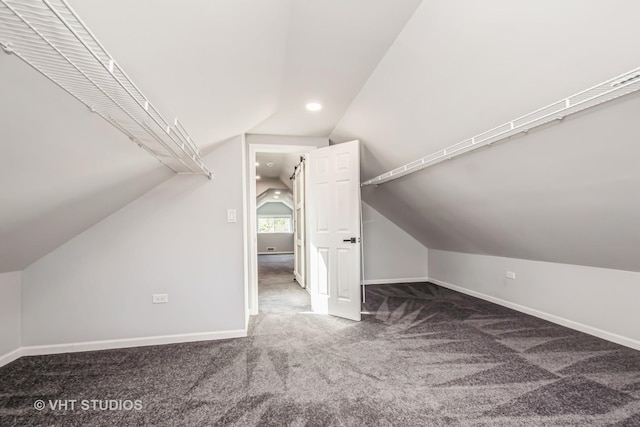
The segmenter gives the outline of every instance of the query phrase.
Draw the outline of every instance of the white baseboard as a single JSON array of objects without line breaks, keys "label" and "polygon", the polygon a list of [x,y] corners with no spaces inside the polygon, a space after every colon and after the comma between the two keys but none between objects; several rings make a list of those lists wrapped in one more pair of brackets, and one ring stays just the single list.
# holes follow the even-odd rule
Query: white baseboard
[{"label": "white baseboard", "polygon": [[258,255],[262,255],[277,254],[294,254],[294,252],[292,251],[270,251],[266,252],[258,252]]},{"label": "white baseboard", "polygon": [[125,348],[169,344],[203,341],[218,340],[224,339],[246,337],[248,333],[246,329],[224,331],[182,334],[110,340],[60,344],[33,346],[24,346],[6,355],[0,357],[0,366],[7,364],[23,356],[31,356],[77,352],[92,351]]},{"label": "white baseboard", "polygon": [[532,308],[488,295],[456,285],[436,279],[430,277],[429,281],[440,286],[481,299],[525,313],[569,328],[613,342],[633,349],[640,350],[640,341],[626,337],[590,326]]},{"label": "white baseboard", "polygon": [[430,281],[428,277],[416,277],[412,278],[404,278],[382,279],[364,279],[364,285],[390,284],[409,283],[426,282]]},{"label": "white baseboard", "polygon": [[10,363],[16,360],[21,357],[22,357],[23,353],[22,352],[22,348],[18,348],[6,354],[0,356],[0,367],[1,367]]}]

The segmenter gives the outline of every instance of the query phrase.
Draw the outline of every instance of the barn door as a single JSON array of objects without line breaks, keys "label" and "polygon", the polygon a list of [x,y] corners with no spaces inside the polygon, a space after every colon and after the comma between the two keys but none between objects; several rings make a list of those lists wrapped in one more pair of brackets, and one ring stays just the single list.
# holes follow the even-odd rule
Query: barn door
[{"label": "barn door", "polygon": [[294,203],[294,278],[303,289],[306,285],[306,265],[305,237],[306,233],[305,228],[305,162],[303,159],[295,170],[293,183]]},{"label": "barn door", "polygon": [[358,321],[361,319],[360,262],[360,184],[359,141],[353,141],[319,149],[309,153],[307,196],[309,253],[309,272],[308,276],[313,310]]}]

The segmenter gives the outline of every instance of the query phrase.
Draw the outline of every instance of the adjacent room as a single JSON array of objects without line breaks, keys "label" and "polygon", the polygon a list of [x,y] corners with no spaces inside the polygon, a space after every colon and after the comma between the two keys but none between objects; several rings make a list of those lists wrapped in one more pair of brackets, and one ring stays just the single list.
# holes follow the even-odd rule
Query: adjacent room
[{"label": "adjacent room", "polygon": [[304,153],[277,153],[261,152],[256,154],[255,171],[257,230],[258,287],[259,298],[258,307],[260,312],[310,311],[310,295],[306,290],[304,281],[299,279],[305,275],[300,273],[300,260],[305,256],[301,241],[303,237],[300,232],[304,225],[301,221],[300,185],[294,198],[294,180],[298,177],[298,185],[302,179],[299,174]]},{"label": "adjacent room", "polygon": [[640,426],[640,196],[640,25],[640,2],[629,0],[210,0],[0,0],[0,426],[188,425],[241,426]]}]

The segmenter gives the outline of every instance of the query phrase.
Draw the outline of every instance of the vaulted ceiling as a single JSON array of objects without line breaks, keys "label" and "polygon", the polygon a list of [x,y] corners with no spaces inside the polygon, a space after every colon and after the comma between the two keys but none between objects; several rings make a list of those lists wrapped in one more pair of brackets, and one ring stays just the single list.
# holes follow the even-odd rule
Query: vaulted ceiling
[{"label": "vaulted ceiling", "polygon": [[[405,0],[399,3],[392,0],[266,0],[216,0],[212,1],[186,0],[179,3],[150,0],[95,0],[91,1],[71,0],[70,5],[163,114],[169,117],[178,116],[200,146],[206,147],[243,132],[286,135],[324,136],[328,135],[422,0]],[[303,108],[310,101],[322,102],[322,111],[311,114]]]},{"label": "vaulted ceiling", "polygon": [[[363,143],[362,178],[367,179],[432,153],[640,66],[640,47],[636,42],[640,33],[635,17],[640,14],[640,2],[620,0],[605,3],[595,0],[539,1],[485,0],[477,3],[461,0],[436,0],[422,3],[330,136],[336,142],[359,138]],[[368,187],[363,190],[363,199],[430,248],[454,251],[640,271],[640,170],[640,93],[634,93],[618,100],[488,148],[431,167],[376,188]]]},{"label": "vaulted ceiling", "polygon": [[[70,5],[152,103],[168,119],[178,116],[197,144],[206,151],[225,139],[244,132],[327,136],[413,12],[421,0],[351,0],[300,1],[296,0],[185,0],[178,3],[149,0],[69,0]],[[0,54],[1,89],[0,116],[0,272],[21,269],[171,176],[171,172],[101,119],[14,56]],[[323,111],[312,114],[304,110],[305,103],[312,99],[324,103]]]},{"label": "vaulted ceiling", "polygon": [[[521,0],[436,0],[425,2],[418,0],[228,0],[165,2],[153,0],[69,0],[72,7],[155,106],[169,119],[178,116],[198,145],[206,151],[227,138],[244,132],[330,137],[335,143],[359,138],[364,144],[362,176],[368,179],[638,66],[640,3],[632,0]],[[639,173],[640,95],[630,96],[496,146],[436,166],[376,188],[364,188],[363,199],[430,248],[640,271],[640,230]],[[13,56],[0,54],[0,272],[19,270],[173,175],[170,171],[68,95]],[[303,108],[310,101],[322,102],[324,109],[311,114]]]}]

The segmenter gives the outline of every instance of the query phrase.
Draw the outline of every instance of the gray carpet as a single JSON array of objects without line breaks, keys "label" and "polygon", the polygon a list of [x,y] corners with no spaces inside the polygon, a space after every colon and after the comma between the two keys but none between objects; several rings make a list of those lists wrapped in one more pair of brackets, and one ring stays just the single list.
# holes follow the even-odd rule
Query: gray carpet
[{"label": "gray carpet", "polygon": [[[367,286],[367,311],[372,312],[358,323],[327,316],[314,315],[300,309],[282,310],[266,287],[260,297],[271,298],[274,306],[251,319],[250,337],[240,339],[24,358],[0,369],[0,425],[167,425],[382,426],[386,425],[415,426],[466,425],[473,426],[640,426],[640,353],[480,300],[429,284]],[[32,409],[35,399],[140,399],[142,410],[120,411],[70,410]]]},{"label": "gray carpet", "polygon": [[270,255],[258,255],[259,301],[259,312],[264,313],[303,312],[310,312],[310,297],[307,291],[300,287],[294,280],[294,256],[291,254],[274,254]]}]

